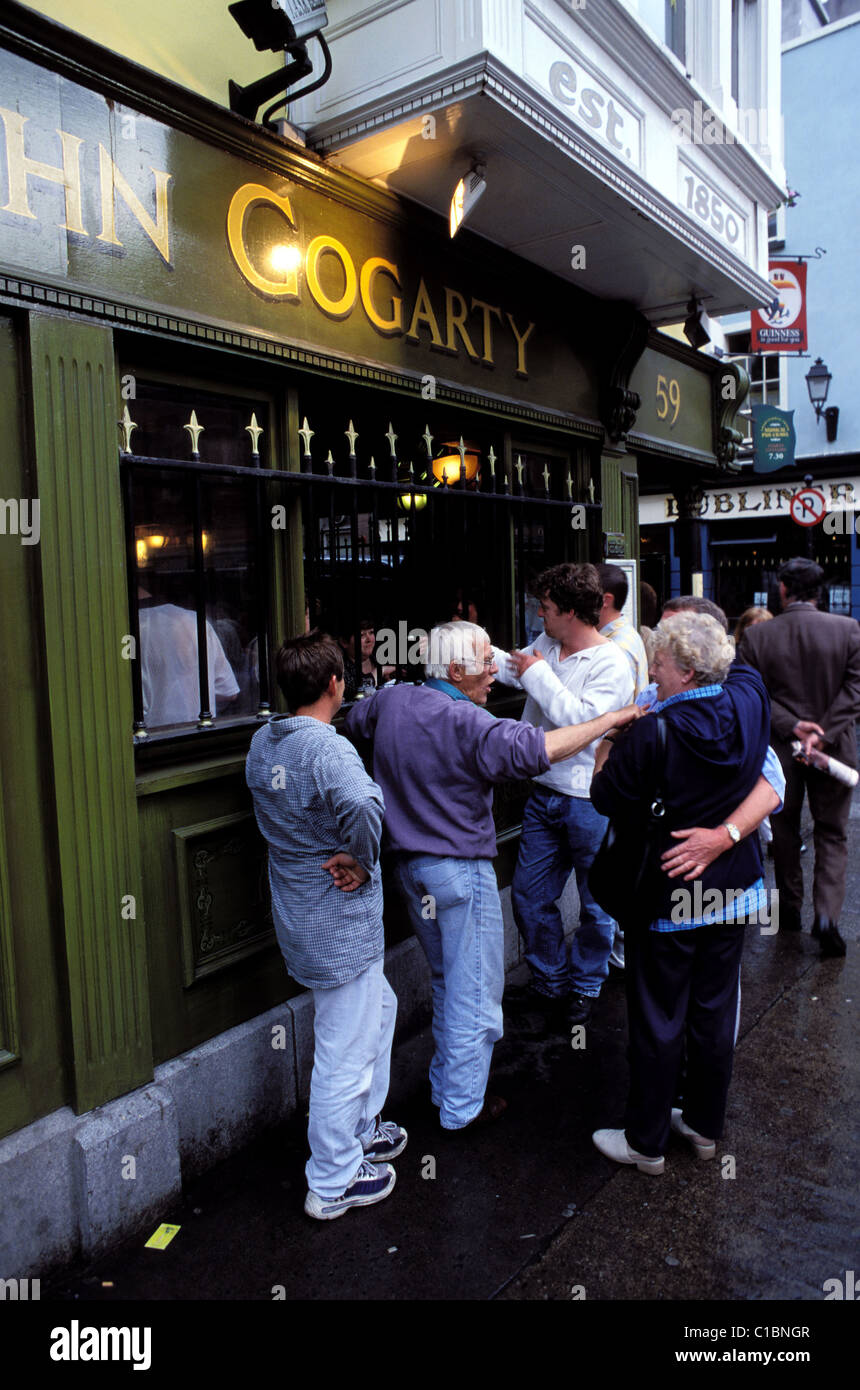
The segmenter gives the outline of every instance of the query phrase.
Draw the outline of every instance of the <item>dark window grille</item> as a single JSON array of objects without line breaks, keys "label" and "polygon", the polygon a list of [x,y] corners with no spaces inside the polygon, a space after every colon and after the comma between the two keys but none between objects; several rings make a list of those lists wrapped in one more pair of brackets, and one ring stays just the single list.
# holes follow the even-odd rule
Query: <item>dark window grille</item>
[{"label": "dark window grille", "polygon": [[[385,663],[384,678],[419,680],[423,673],[410,635],[459,614],[490,628],[495,640],[520,646],[535,637],[527,585],[548,564],[600,556],[600,504],[588,482],[593,458],[588,446],[573,443],[566,448],[516,447],[502,434],[480,429],[478,442],[441,427],[435,433],[378,424],[362,435],[330,408],[313,424],[300,412],[296,469],[264,467],[264,444],[253,463],[231,462],[249,405],[245,400],[232,418],[233,444],[210,450],[206,432],[188,459],[126,451],[121,456],[126,519],[130,615],[138,653],[152,599],[141,579],[141,546],[170,520],[178,574],[187,591],[182,624],[196,656],[195,711],[186,719],[153,728],[145,709],[146,661],[132,661],[135,740],[187,736],[267,717],[271,709],[270,642],[274,636],[270,603],[274,511],[301,508],[307,627],[321,626],[340,639],[354,668],[352,694],[362,693],[362,628],[384,629],[396,639],[397,659]],[[237,567],[245,575],[243,653],[256,652],[243,709],[236,714],[213,706],[213,629],[222,656],[230,656],[212,619],[223,571],[219,567],[223,528],[241,519],[240,558],[252,553],[254,564]],[[160,554],[158,600],[171,599],[171,576]],[[149,428],[149,440],[164,441],[167,426],[158,418]],[[160,516],[152,498],[166,499]]]}]

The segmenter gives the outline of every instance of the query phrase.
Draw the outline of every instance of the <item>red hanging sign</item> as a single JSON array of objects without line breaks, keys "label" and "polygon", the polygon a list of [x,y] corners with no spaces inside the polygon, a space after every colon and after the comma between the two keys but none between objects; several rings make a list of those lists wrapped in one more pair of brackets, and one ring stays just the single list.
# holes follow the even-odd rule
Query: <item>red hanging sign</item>
[{"label": "red hanging sign", "polygon": [[807,351],[806,278],[807,266],[805,261],[771,261],[769,267],[769,280],[774,292],[774,299],[768,307],[751,311],[751,352],[779,351],[800,353]]}]

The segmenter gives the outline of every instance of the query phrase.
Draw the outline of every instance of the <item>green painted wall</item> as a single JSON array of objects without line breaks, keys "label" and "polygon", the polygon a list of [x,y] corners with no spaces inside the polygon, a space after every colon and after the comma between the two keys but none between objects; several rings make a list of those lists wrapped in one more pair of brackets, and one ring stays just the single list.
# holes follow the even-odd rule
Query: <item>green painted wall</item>
[{"label": "green painted wall", "polygon": [[[0,721],[0,1137],[66,1103],[68,1095],[64,1050],[63,1001],[58,964],[63,950],[57,868],[54,850],[53,782],[44,691],[45,674],[40,638],[42,624],[38,589],[40,546],[22,544],[19,534],[0,534],[0,675],[5,713]],[[33,498],[36,489],[28,454],[24,414],[25,385],[19,329],[10,317],[0,317],[0,491],[3,499]]]}]

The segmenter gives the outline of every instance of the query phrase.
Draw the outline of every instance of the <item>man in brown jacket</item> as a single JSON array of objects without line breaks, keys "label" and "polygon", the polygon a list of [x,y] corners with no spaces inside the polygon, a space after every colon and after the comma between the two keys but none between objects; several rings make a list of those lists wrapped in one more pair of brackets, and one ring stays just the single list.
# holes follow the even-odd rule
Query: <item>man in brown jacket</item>
[{"label": "man in brown jacket", "polygon": [[837,926],[844,899],[847,856],[847,827],[853,790],[812,766],[794,760],[791,743],[799,739],[807,753],[817,748],[852,767],[857,767],[856,719],[860,716],[860,626],[855,620],[817,611],[817,600],[824,571],[813,561],[796,557],[783,564],[777,574],[783,610],[772,622],[749,626],[740,645],[739,658],[760,671],[771,699],[772,742],[782,764],[787,783],[783,810],[772,818],[776,885],[780,896],[780,928],[790,931],[802,931],[803,882],[800,860],[800,818],[805,790],[813,819],[815,855],[813,901],[815,917],[811,933],[820,939],[822,956],[844,956],[846,948]]}]

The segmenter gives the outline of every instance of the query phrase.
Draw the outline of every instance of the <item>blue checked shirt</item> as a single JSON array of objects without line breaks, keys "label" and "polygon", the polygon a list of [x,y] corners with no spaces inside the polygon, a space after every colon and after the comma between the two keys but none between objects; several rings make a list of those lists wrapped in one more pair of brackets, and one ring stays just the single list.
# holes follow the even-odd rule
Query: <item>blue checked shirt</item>
[{"label": "blue checked shirt", "polygon": [[[367,773],[357,750],[330,725],[313,717],[274,717],[253,736],[246,763],[246,780],[252,794],[257,823],[269,846],[269,877],[276,935],[290,975],[298,982],[312,988],[331,988],[351,981],[383,955],[382,893],[379,854],[384,810],[383,793]],[[367,882],[348,894],[337,888],[323,862],[340,850],[350,853],[372,875]]]}]

